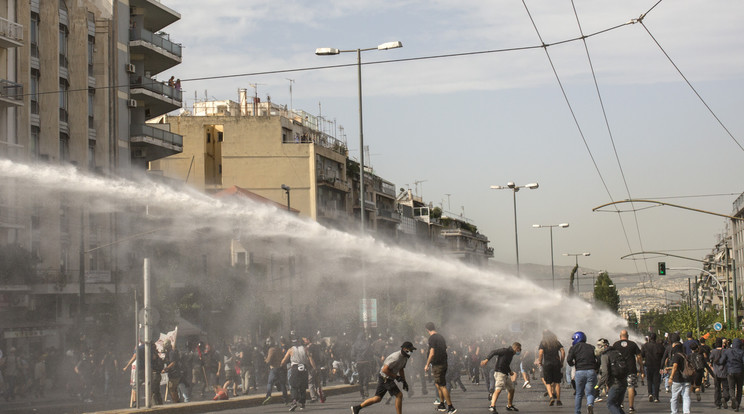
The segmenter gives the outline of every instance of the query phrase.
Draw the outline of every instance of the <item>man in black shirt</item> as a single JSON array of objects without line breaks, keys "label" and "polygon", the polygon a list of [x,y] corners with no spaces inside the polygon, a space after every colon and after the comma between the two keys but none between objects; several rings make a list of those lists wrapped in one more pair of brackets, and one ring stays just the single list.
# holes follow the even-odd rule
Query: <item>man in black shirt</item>
[{"label": "man in black shirt", "polygon": [[635,413],[634,402],[637,383],[638,365],[642,366],[641,351],[636,343],[628,339],[628,330],[622,330],[620,334],[620,340],[613,344],[613,348],[620,352],[623,356],[625,358],[628,369],[627,384],[627,389],[629,404],[629,413]]},{"label": "man in black shirt", "polygon": [[434,381],[435,387],[437,388],[439,397],[438,411],[445,411],[449,414],[453,414],[457,411],[452,404],[450,396],[446,386],[447,361],[446,342],[443,336],[436,332],[435,326],[431,321],[424,325],[430,336],[428,341],[429,349],[428,358],[425,367],[425,371],[429,371],[430,365]]},{"label": "man in black shirt", "polygon": [[641,355],[646,369],[647,383],[649,397],[649,402],[659,402],[659,393],[661,378],[660,372],[663,360],[662,360],[665,350],[663,346],[657,342],[657,338],[655,333],[649,333],[649,341],[642,346],[641,351]]},{"label": "man in black shirt", "polygon": [[495,405],[502,389],[507,389],[507,411],[519,411],[513,404],[513,400],[515,388],[511,378],[512,371],[510,367],[513,357],[521,352],[521,344],[518,342],[514,342],[511,347],[497,349],[490,352],[488,356],[481,362],[481,366],[485,366],[492,357],[498,356],[495,368],[494,378],[495,382],[495,389],[491,401],[489,412],[493,413],[497,413]]}]

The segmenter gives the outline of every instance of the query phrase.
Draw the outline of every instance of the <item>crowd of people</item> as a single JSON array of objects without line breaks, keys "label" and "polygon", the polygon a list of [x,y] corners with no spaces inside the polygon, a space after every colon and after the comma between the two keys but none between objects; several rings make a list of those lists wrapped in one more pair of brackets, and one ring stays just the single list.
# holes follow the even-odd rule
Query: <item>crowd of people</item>
[{"label": "crowd of people", "polygon": [[[670,407],[672,414],[690,414],[693,395],[698,402],[708,386],[713,387],[715,407],[739,411],[744,383],[744,352],[741,339],[716,338],[710,348],[705,337],[696,339],[689,332],[683,340],[677,332],[658,338],[652,332],[641,346],[630,339],[626,330],[621,331],[616,342],[599,337],[593,346],[583,332],[574,333],[568,351],[553,332],[545,330],[540,341],[523,347],[516,333],[472,339],[444,338],[430,322],[424,328],[428,335],[396,339],[385,335],[359,331],[354,340],[345,334],[331,337],[291,333],[277,339],[269,337],[256,344],[244,339],[212,344],[195,338],[177,346],[169,340],[152,345],[149,367],[152,371],[150,397],[154,404],[186,402],[201,399],[225,399],[250,393],[263,394],[263,405],[279,398],[292,411],[305,409],[308,390],[311,402],[325,402],[323,387],[329,383],[350,384],[357,387],[361,403],[351,407],[352,414],[357,414],[364,408],[382,401],[388,393],[387,405],[394,399],[397,413],[402,413],[403,391],[412,397],[418,389],[424,396],[432,390],[437,411],[453,414],[457,411],[452,401],[453,390],[467,391],[463,377],[472,384],[484,383],[488,393],[489,411],[494,413],[502,391],[506,392],[506,411],[517,411],[517,383],[521,380],[521,388],[531,388],[538,377],[543,382],[547,406],[562,406],[560,383],[570,382],[574,390],[574,409],[579,414],[585,402],[587,414],[593,414],[595,403],[605,400],[610,414],[634,413],[638,385],[646,385],[648,402],[659,403],[661,388],[671,394]],[[12,347],[4,354],[0,350],[0,389],[6,401],[29,396],[39,397],[50,391],[61,391],[87,402],[110,397],[124,388],[125,378],[129,378],[130,407],[136,405],[137,388],[143,395],[144,369],[134,369],[138,363],[145,367],[145,345],[140,343],[128,360],[117,353],[112,343],[99,349],[87,347],[79,351],[60,352],[52,348],[35,356],[21,355]]]}]

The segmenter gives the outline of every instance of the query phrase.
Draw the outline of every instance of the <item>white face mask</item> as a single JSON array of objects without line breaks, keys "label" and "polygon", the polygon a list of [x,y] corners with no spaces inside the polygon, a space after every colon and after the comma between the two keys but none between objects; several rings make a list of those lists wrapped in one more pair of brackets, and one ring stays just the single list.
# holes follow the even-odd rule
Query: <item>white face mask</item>
[{"label": "white face mask", "polygon": [[409,357],[412,355],[413,351],[409,350],[402,350],[403,354]]}]

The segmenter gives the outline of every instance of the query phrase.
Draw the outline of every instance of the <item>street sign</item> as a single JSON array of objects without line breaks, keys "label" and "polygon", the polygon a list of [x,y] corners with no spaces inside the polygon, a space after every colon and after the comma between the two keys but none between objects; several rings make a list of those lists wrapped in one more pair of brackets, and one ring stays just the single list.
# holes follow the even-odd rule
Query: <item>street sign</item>
[{"label": "street sign", "polygon": [[716,322],[713,326],[713,327],[716,331],[720,331],[724,328],[723,327],[722,323],[718,322]]}]

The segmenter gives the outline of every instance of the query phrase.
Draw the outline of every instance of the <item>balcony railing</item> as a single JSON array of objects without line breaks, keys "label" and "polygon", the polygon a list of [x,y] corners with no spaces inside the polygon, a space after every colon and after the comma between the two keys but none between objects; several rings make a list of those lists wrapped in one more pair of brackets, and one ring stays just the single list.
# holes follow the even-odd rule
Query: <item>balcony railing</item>
[{"label": "balcony railing", "polygon": [[0,36],[4,36],[17,41],[23,41],[23,25],[10,21],[4,18],[0,18]]},{"label": "balcony railing", "polygon": [[167,51],[179,57],[182,57],[182,49],[181,45],[174,43],[167,39],[161,36],[143,29],[132,28],[134,29],[130,29],[130,41],[134,41],[141,40],[150,43]]},{"label": "balcony railing", "polygon": [[0,97],[8,99],[12,99],[21,102],[23,98],[23,85],[19,83],[14,82],[2,79],[0,79]]},{"label": "balcony railing", "polygon": [[179,135],[157,128],[146,125],[136,124],[130,126],[130,136],[147,136],[152,137],[173,145],[183,147],[183,137]]},{"label": "balcony railing", "polygon": [[182,100],[182,91],[176,88],[150,78],[133,75],[130,78],[130,88],[143,88],[156,93],[181,102]]}]

